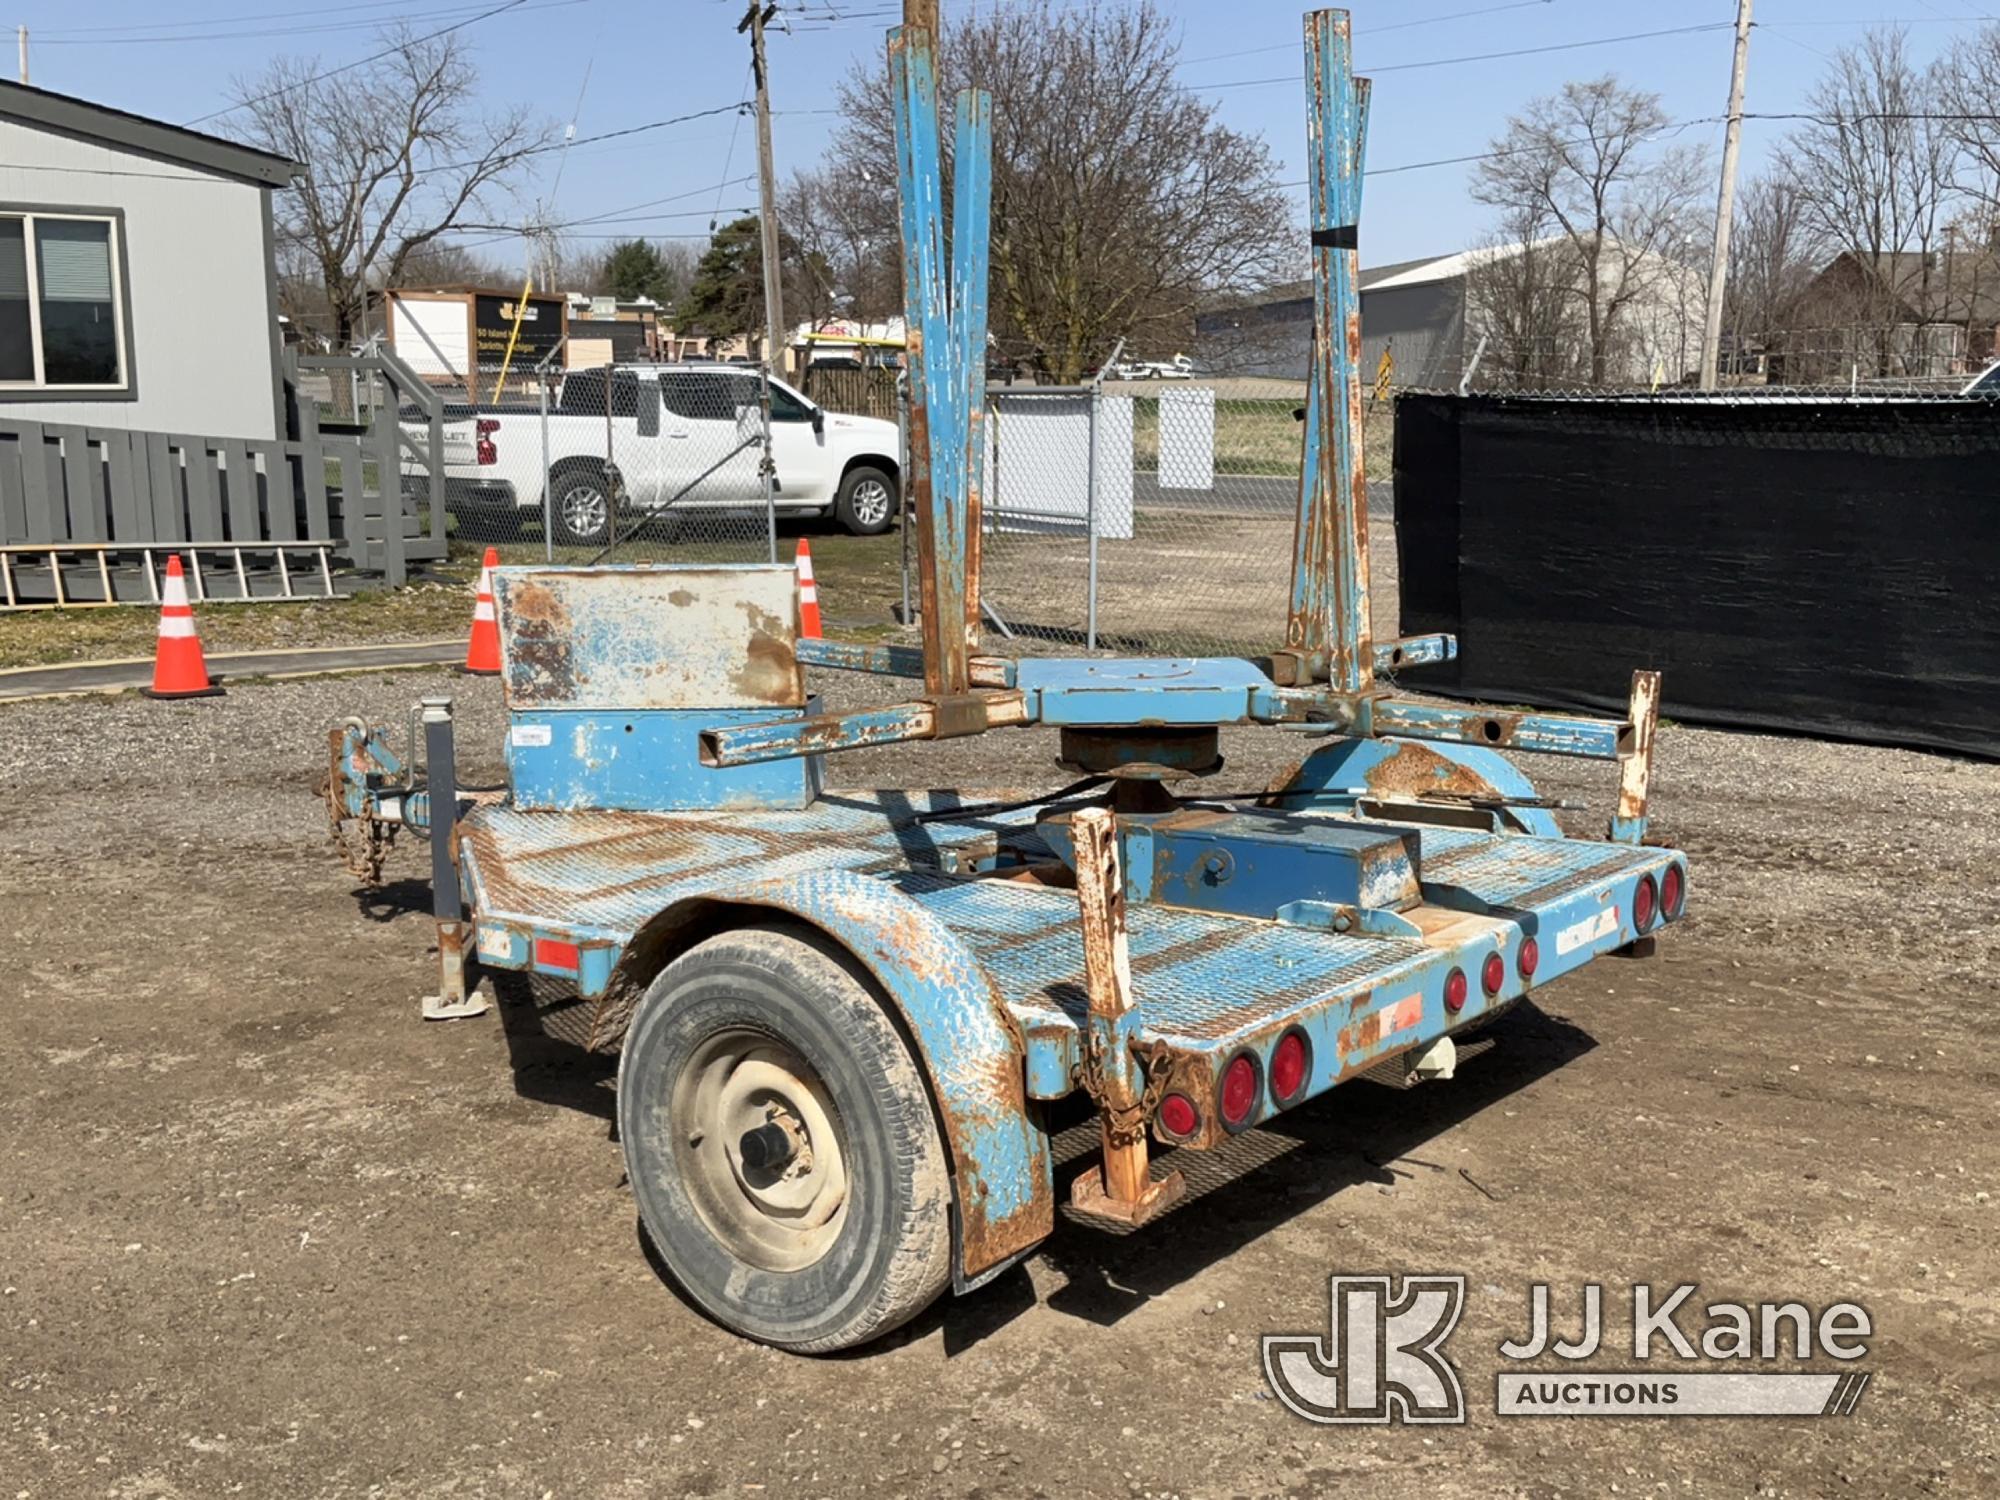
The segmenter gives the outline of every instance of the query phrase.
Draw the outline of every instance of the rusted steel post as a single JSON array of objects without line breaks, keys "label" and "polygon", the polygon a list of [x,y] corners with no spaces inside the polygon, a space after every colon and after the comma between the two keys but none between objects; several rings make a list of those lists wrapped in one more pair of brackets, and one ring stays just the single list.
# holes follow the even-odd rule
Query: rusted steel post
[{"label": "rusted steel post", "polygon": [[965,386],[952,342],[943,229],[943,183],[933,33],[905,26],[890,32],[888,53],[895,122],[906,321],[905,356],[908,378],[908,487],[916,531],[927,691],[934,695],[961,695],[968,689],[966,443]]},{"label": "rusted steel post", "polygon": [[1617,806],[1608,835],[1614,840],[1636,845],[1643,841],[1648,821],[1649,785],[1660,700],[1661,677],[1657,671],[1639,670],[1632,675],[1629,712],[1632,735],[1631,752],[1620,759],[1620,782]]},{"label": "rusted steel post", "polygon": [[1147,1121],[1146,1076],[1131,1046],[1132,996],[1124,892],[1115,815],[1105,807],[1083,809],[1071,819],[1089,1006],[1086,1079],[1100,1110],[1103,1145],[1101,1173],[1083,1172],[1072,1185],[1072,1203],[1079,1211],[1141,1224],[1183,1194],[1184,1182],[1177,1171],[1158,1183],[1151,1180],[1146,1135]]},{"label": "rusted steel post", "polygon": [[977,653],[981,640],[980,569],[981,565],[989,273],[992,115],[990,95],[970,88],[957,94],[954,153],[951,337],[957,370],[964,439],[964,623],[968,653]]},{"label": "rusted steel post", "polygon": [[1374,668],[1370,614],[1366,483],[1362,460],[1358,230],[1368,97],[1368,82],[1352,77],[1349,18],[1345,11],[1321,10],[1306,16],[1305,45],[1308,98],[1309,202],[1315,293],[1314,346],[1308,373],[1308,394],[1287,643],[1298,680],[1327,680],[1336,691],[1355,693],[1372,684]]}]

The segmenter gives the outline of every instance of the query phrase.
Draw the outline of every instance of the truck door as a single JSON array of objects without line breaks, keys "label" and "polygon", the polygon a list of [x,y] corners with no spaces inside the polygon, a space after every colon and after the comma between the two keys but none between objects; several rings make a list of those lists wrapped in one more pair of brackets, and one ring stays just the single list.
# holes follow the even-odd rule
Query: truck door
[{"label": "truck door", "polygon": [[679,485],[693,485],[683,504],[733,508],[763,504],[760,474],[761,431],[753,408],[746,421],[740,402],[746,382],[754,408],[756,380],[738,373],[717,369],[666,372],[660,378],[669,448],[678,449],[677,462],[686,475]]}]

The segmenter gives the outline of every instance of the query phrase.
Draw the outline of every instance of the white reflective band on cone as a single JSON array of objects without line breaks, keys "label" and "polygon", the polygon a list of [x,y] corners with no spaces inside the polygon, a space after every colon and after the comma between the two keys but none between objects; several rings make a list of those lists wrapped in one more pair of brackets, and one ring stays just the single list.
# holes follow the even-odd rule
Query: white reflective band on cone
[{"label": "white reflective band on cone", "polygon": [[196,632],[191,615],[162,614],[159,622],[158,639],[191,638],[195,636]]}]

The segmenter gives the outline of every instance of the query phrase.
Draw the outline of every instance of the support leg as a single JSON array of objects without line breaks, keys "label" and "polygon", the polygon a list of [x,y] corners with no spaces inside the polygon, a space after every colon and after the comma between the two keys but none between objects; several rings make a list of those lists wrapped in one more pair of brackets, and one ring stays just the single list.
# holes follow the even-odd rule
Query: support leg
[{"label": "support leg", "polygon": [[421,1011],[426,1020],[448,1020],[483,1015],[490,1007],[483,997],[467,990],[465,948],[469,925],[465,920],[455,854],[458,790],[456,784],[451,699],[433,697],[424,701],[421,716],[425,734],[429,800],[434,914],[437,921],[440,964],[440,993],[424,997]]},{"label": "support leg", "polygon": [[1157,1182],[1150,1176],[1143,1073],[1130,1045],[1129,1019],[1133,1011],[1123,885],[1115,816],[1106,808],[1090,808],[1076,814],[1072,823],[1089,1000],[1088,1081],[1100,1110],[1103,1142],[1101,1171],[1085,1171],[1072,1183],[1072,1207],[1081,1213],[1136,1227],[1150,1220],[1185,1193],[1185,1181],[1177,1170]]}]

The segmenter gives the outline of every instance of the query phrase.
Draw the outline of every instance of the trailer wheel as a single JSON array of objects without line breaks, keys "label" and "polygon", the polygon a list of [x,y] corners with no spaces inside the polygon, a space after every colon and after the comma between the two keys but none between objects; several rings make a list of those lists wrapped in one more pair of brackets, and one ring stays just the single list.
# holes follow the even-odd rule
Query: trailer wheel
[{"label": "trailer wheel", "polygon": [[924,1077],[908,1045],[872,991],[816,933],[762,926],[711,937],[672,962],[650,985],[632,1019],[619,1069],[618,1116],[627,1169],[644,1227],[683,1292],[715,1320],[744,1336],[798,1352],[823,1352],[857,1345],[894,1329],[931,1303],[949,1280],[949,1170]]}]

